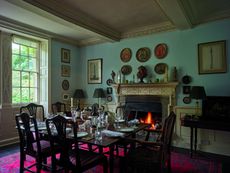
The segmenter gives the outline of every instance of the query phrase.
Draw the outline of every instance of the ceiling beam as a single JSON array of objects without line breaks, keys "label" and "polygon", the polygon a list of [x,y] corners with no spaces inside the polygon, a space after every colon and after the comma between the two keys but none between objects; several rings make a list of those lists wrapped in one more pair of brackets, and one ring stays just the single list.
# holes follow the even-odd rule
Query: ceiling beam
[{"label": "ceiling beam", "polygon": [[192,24],[191,24],[190,20],[184,11],[184,10],[180,1],[181,0],[155,0],[162,9],[164,12],[168,17],[174,24],[178,29],[187,29],[192,28]]}]

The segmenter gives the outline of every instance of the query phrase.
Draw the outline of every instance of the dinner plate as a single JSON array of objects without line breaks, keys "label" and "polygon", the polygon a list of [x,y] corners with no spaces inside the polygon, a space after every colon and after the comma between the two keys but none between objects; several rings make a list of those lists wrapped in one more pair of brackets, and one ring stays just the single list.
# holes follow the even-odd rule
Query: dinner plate
[{"label": "dinner plate", "polygon": [[121,120],[116,120],[114,121],[118,123],[125,122],[125,120],[123,119]]},{"label": "dinner plate", "polygon": [[115,131],[107,130],[103,130],[102,132],[105,136],[110,137],[123,137],[124,135],[124,133]]},{"label": "dinner plate", "polygon": [[[77,132],[77,137],[81,138],[82,137],[87,136],[89,134],[86,132]],[[72,133],[69,135],[72,137],[74,137],[74,134]]]},{"label": "dinner plate", "polygon": [[86,132],[77,132],[77,137],[83,137],[88,135],[88,133]]},{"label": "dinner plate", "polygon": [[70,133],[72,130],[72,128],[66,128],[66,133]]},{"label": "dinner plate", "polygon": [[72,117],[64,116],[67,120],[72,120],[73,118]]},{"label": "dinner plate", "polygon": [[119,131],[124,132],[130,132],[134,131],[134,128],[122,128],[120,129],[119,130]]},{"label": "dinner plate", "polygon": [[46,126],[38,126],[38,130],[47,130]]}]

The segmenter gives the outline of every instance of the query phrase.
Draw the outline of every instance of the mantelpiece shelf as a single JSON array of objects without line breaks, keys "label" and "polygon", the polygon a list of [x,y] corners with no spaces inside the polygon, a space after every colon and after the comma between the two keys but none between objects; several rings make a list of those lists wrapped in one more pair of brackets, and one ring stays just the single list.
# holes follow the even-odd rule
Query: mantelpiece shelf
[{"label": "mantelpiece shelf", "polygon": [[125,84],[113,84],[112,86],[115,90],[116,95],[117,99],[117,105],[121,105],[124,104],[124,99],[126,96],[133,95],[149,95],[163,97],[167,97],[168,99],[168,112],[174,109],[174,108],[176,104],[176,87],[178,86],[179,82],[169,82],[167,83],[145,83]]},{"label": "mantelpiece shelf", "polygon": [[170,82],[168,83],[144,83],[126,84],[115,84],[111,85],[113,86],[115,90],[117,95],[145,95],[174,95],[175,97],[175,92],[176,88],[179,83],[177,82]]}]

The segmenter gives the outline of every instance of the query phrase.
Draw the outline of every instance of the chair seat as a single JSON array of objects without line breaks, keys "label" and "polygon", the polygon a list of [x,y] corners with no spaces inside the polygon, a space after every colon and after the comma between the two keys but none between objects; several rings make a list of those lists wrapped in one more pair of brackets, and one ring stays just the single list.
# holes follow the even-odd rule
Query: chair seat
[{"label": "chair seat", "polygon": [[143,173],[148,172],[152,172],[161,173],[165,172],[170,173],[171,171],[171,163],[170,152],[172,136],[174,126],[175,122],[176,116],[172,111],[169,116],[164,120],[164,124],[162,134],[161,141],[159,142],[154,142],[143,140],[135,140],[137,144],[137,147],[130,150],[123,160],[125,164],[121,170],[122,171],[126,173],[129,172]]},{"label": "chair seat", "polygon": [[147,148],[139,147],[137,148],[131,152],[130,151],[127,155],[127,162],[133,162],[131,163],[137,166],[139,165],[146,167],[149,165],[158,164],[159,164],[160,158],[160,152],[156,150],[149,149]]},{"label": "chair seat", "polygon": [[[93,152],[92,152],[85,150],[79,150],[79,152],[81,164],[82,169],[84,170],[86,166],[87,168],[91,165],[95,165],[95,162],[101,162],[101,160],[106,159],[108,159],[104,155]],[[75,152],[72,152],[70,156],[70,162],[74,165],[76,165],[76,157]]]}]

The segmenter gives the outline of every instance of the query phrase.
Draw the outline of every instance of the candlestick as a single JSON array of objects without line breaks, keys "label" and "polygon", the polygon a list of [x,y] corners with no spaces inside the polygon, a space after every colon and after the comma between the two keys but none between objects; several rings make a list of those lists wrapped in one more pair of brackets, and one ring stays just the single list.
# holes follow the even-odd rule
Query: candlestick
[{"label": "candlestick", "polygon": [[71,98],[71,107],[73,107],[73,98]]}]

